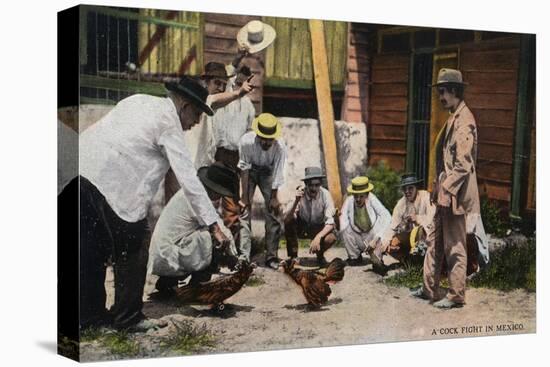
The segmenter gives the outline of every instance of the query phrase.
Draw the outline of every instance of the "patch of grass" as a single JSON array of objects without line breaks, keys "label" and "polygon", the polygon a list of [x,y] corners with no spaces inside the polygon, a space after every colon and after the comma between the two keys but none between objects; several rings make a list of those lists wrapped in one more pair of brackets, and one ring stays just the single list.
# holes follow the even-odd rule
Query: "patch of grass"
[{"label": "patch of grass", "polygon": [[139,354],[139,345],[137,341],[133,340],[129,337],[128,333],[124,331],[118,331],[112,333],[104,334],[99,340],[101,345],[109,350],[113,354],[120,356],[130,357]]},{"label": "patch of grass", "polygon": [[97,340],[101,338],[104,334],[100,328],[93,327],[89,327],[81,331],[80,336],[80,341],[83,342],[92,342]]},{"label": "patch of grass", "polygon": [[262,277],[254,275],[252,275],[245,284],[245,286],[251,287],[255,287],[260,286],[266,284],[266,282]]},{"label": "patch of grass", "polygon": [[423,270],[422,263],[418,261],[408,261],[403,263],[403,271],[383,280],[388,285],[396,287],[404,287],[413,288],[418,286],[422,284],[423,274]]},{"label": "patch of grass", "polygon": [[491,262],[488,267],[481,272],[470,284],[473,287],[484,287],[497,289],[507,291],[515,289],[523,288],[529,291],[536,291],[536,238],[531,238],[524,244],[508,243],[504,246],[491,253]]},{"label": "patch of grass", "polygon": [[[522,288],[532,292],[536,291],[536,240],[533,238],[528,240],[526,244],[522,244],[510,243],[503,247],[491,253],[491,262],[488,267],[482,270],[468,285],[472,287],[480,287],[496,289],[506,291]],[[407,262],[403,264],[403,271],[384,280],[385,283],[391,286],[413,288],[422,284],[422,258],[418,261],[412,262]],[[447,279],[443,279],[441,283],[442,287],[448,287]]]},{"label": "patch of grass", "polygon": [[173,351],[183,355],[188,355],[196,353],[215,346],[215,339],[204,323],[201,327],[197,326],[191,321],[185,321],[174,325],[176,329],[175,333],[161,342],[161,348]]}]

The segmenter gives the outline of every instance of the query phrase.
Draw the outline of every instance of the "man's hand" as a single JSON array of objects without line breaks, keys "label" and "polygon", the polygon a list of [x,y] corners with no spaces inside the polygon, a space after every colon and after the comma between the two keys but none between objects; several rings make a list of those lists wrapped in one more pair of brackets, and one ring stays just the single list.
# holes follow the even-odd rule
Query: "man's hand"
[{"label": "man's hand", "polygon": [[304,196],[305,192],[305,188],[302,186],[298,186],[296,190],[295,197],[297,201],[301,199]]},{"label": "man's hand", "polygon": [[412,214],[406,217],[406,220],[411,223],[413,224],[417,224],[417,217],[415,213],[412,213]]},{"label": "man's hand", "polygon": [[310,246],[309,253],[312,254],[319,252],[321,248],[321,237],[317,235],[314,238],[311,242]]},{"label": "man's hand", "polygon": [[242,86],[240,87],[238,91],[239,97],[242,97],[247,94],[251,92],[256,86],[254,86],[251,82],[251,81],[254,76],[254,74],[252,74],[247,80],[243,82]]},{"label": "man's hand", "polygon": [[448,191],[441,187],[438,192],[438,195],[437,204],[442,207],[450,207],[451,203],[451,195]]},{"label": "man's hand", "polygon": [[217,246],[219,247],[224,251],[229,246],[230,242],[229,238],[221,231],[221,229],[217,223],[214,223],[214,224],[210,226],[210,232],[214,239],[219,245]]},{"label": "man's hand", "polygon": [[277,215],[279,214],[280,208],[280,204],[276,195],[272,195],[269,204],[270,211],[273,211],[274,214]]}]

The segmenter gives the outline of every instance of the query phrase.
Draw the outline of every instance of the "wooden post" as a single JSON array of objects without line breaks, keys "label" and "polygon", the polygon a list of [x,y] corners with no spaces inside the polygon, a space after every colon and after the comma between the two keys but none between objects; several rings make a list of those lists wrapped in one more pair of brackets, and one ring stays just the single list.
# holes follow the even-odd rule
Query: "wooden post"
[{"label": "wooden post", "polygon": [[323,22],[320,20],[309,20],[309,25],[312,42],[312,54],[315,85],[317,100],[320,124],[322,143],[329,191],[331,192],[335,205],[338,209],[342,203],[342,194],[335,137],[334,116],[331,94],[328,64],[325,42]]}]

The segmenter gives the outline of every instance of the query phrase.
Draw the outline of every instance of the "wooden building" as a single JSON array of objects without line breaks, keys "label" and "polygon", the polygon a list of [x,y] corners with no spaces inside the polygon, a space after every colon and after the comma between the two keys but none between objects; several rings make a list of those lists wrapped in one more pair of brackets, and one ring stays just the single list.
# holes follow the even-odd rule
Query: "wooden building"
[{"label": "wooden building", "polygon": [[[477,119],[479,137],[478,176],[481,194],[498,201],[516,217],[535,212],[535,97],[534,36],[506,33],[393,26],[325,21],[324,26],[333,106],[336,119],[366,124],[368,134],[368,161],[371,166],[384,159],[396,171],[414,171],[430,183],[432,175],[433,142],[446,118],[433,91],[429,87],[441,67],[459,68],[468,84],[464,98]],[[141,92],[161,95],[165,92],[160,82],[163,77],[185,74],[199,75],[204,64],[210,61],[231,62],[237,51],[236,32],[250,20],[261,19],[277,30],[277,40],[268,49],[245,60],[255,74],[255,83],[258,87],[251,96],[257,112],[267,111],[282,116],[317,118],[310,35],[307,20],[253,16],[84,6],[81,15],[81,103],[114,103],[132,93]]]}]

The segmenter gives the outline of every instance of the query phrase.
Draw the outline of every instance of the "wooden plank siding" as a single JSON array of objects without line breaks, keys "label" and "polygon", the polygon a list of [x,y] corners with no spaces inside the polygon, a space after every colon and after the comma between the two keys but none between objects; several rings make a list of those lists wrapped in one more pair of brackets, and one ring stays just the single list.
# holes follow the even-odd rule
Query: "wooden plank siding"
[{"label": "wooden plank siding", "polygon": [[[204,17],[204,64],[213,61],[220,62],[227,65],[232,62],[236,55],[238,47],[236,37],[238,30],[252,20],[258,20],[262,17],[255,16],[207,13],[203,13]],[[265,72],[264,68],[265,51],[246,57],[241,63],[248,66],[255,75],[252,81],[257,87],[253,92],[248,95],[251,99],[255,107],[257,115],[262,112],[263,85]]]},{"label": "wooden plank siding", "polygon": [[511,197],[515,126],[517,103],[517,84],[519,57],[519,37],[513,37],[461,45],[460,50],[460,68],[463,73],[464,80],[469,83],[465,90],[465,101],[472,111],[476,119],[478,130],[478,153],[477,170],[480,194],[492,199],[510,203]]},{"label": "wooden plank siding", "polygon": [[407,134],[407,123],[409,68],[410,55],[406,54],[394,54],[388,55],[374,54],[372,58],[371,71],[370,99],[369,104],[370,116],[367,127],[368,145],[368,164],[373,165],[382,160],[386,161],[393,170],[403,171],[405,167]]},{"label": "wooden plank siding", "polygon": [[348,54],[346,69],[346,81],[344,89],[344,96],[340,118],[344,121],[351,122],[361,122],[368,123],[369,119],[369,108],[368,104],[369,98],[370,66],[370,57],[368,49],[368,34],[369,30],[366,25],[357,23],[350,23],[347,48]]},{"label": "wooden plank siding", "polygon": [[[272,26],[278,32],[274,44],[266,52],[266,85],[273,87],[279,87],[309,89],[313,88],[313,71],[311,43],[311,38],[307,19],[301,19],[270,17],[264,17],[263,21]],[[332,90],[342,90],[344,85],[347,48],[347,42],[348,22],[323,21],[328,65]]]}]

